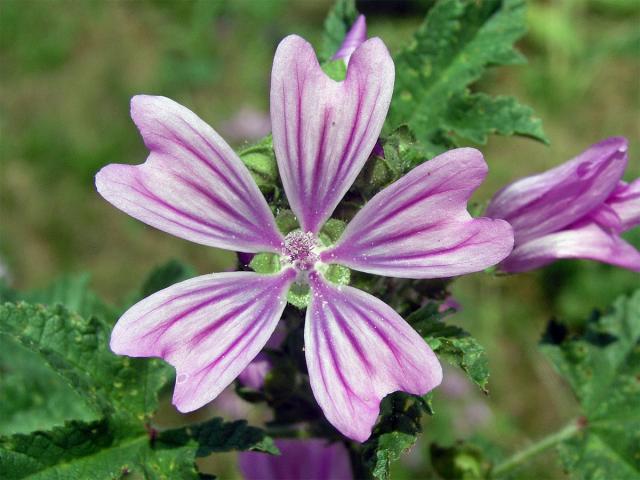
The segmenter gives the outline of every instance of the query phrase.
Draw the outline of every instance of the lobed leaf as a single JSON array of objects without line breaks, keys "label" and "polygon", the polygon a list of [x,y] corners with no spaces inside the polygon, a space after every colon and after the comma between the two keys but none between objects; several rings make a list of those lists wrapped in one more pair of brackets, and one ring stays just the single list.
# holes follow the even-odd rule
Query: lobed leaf
[{"label": "lobed leaf", "polygon": [[576,434],[564,441],[559,448],[562,461],[574,478],[589,479],[636,478],[640,476],[640,289],[628,297],[619,298],[614,304],[612,309],[603,315],[597,314],[589,319],[581,333],[572,333],[561,324],[551,322],[541,344],[542,351],[548,356],[559,373],[567,379],[579,401],[584,414]]},{"label": "lobed leaf", "polygon": [[141,420],[147,418],[157,407],[157,393],[172,375],[171,369],[157,360],[143,360],[117,356],[109,351],[109,328],[105,323],[94,317],[86,319],[60,305],[48,307],[23,303],[15,304],[8,303],[0,306],[0,333],[12,338],[24,347],[38,354],[86,400],[89,406],[97,413],[112,411]]},{"label": "lobed leaf", "polygon": [[381,405],[381,417],[370,438],[362,445],[362,461],[371,476],[380,480],[387,480],[391,477],[389,471],[391,463],[399,459],[401,455],[410,449],[415,443],[419,434],[422,430],[421,425],[422,414],[426,412],[431,413],[430,405],[425,399],[401,392],[397,392],[386,396]]},{"label": "lobed leaf", "polygon": [[453,365],[460,367],[469,377],[478,386],[486,393],[489,374],[487,359],[484,349],[477,340],[470,336],[468,332],[458,326],[446,324],[441,320],[445,313],[439,312],[437,302],[431,302],[408,316],[407,321],[422,335],[433,350],[437,353],[439,358],[443,358]]},{"label": "lobed leaf", "polygon": [[52,479],[103,479],[126,478],[168,479],[195,479],[200,478],[195,466],[195,458],[215,451],[256,450],[275,454],[279,453],[272,440],[259,428],[248,426],[245,421],[224,422],[219,417],[204,423],[158,433],[135,424],[104,419],[89,423],[74,421],[48,431],[38,431],[28,435],[18,434],[8,437],[0,437],[0,470],[6,480],[27,478],[47,480]]},{"label": "lobed leaf", "polygon": [[489,133],[525,135],[546,142],[539,120],[532,118],[531,110],[506,97],[491,99],[484,95],[471,95],[467,88],[482,76],[488,66],[517,64],[525,61],[512,44],[525,33],[525,0],[480,0],[476,1],[448,0],[436,3],[416,33],[412,43],[395,57],[396,73],[395,91],[386,124],[392,129],[406,123],[421,141],[427,145],[435,143],[445,146],[457,136],[483,143]]}]

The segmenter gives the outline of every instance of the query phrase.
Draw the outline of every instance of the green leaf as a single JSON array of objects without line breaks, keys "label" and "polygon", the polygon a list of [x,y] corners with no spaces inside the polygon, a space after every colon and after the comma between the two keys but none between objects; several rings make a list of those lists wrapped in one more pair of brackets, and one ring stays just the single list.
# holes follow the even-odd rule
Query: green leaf
[{"label": "green leaf", "polygon": [[451,447],[442,447],[435,443],[430,446],[430,452],[431,462],[434,469],[440,477],[446,480],[474,480],[487,478],[490,467],[490,463],[486,460],[481,449],[470,443],[459,442]]},{"label": "green leaf", "polygon": [[563,463],[575,478],[588,479],[640,478],[640,290],[628,297],[621,297],[614,303],[613,308],[604,315],[596,314],[589,319],[581,332],[573,333],[564,326],[555,322],[550,323],[540,348],[550,359],[560,374],[567,379],[579,401],[584,415],[576,434],[560,444],[559,449]]},{"label": "green leaf", "polygon": [[[444,145],[455,140],[455,135],[475,141],[484,141],[488,133],[519,134],[546,141],[538,120],[531,119],[531,110],[503,97],[492,100],[487,97],[468,94],[468,87],[482,76],[488,66],[522,63],[524,59],[513,47],[514,42],[525,33],[525,0],[480,0],[476,1],[449,0],[437,2],[416,33],[413,42],[395,57],[396,73],[395,91],[386,124],[392,129],[406,122],[422,143]],[[518,126],[510,125],[515,119]]]},{"label": "green leaf", "polygon": [[389,470],[391,463],[399,459],[401,455],[407,451],[414,445],[421,430],[421,419],[424,412],[430,412],[430,408],[427,402],[420,397],[415,396],[400,392],[396,392],[385,397],[381,405],[381,417],[370,438],[362,445],[362,461],[369,473],[375,478],[381,480],[389,480]]},{"label": "green leaf", "polygon": [[164,432],[159,435],[159,440],[167,444],[180,445],[186,445],[194,440],[198,445],[197,456],[202,457],[215,452],[242,451],[258,451],[276,455],[280,453],[272,438],[268,436],[264,430],[248,425],[244,419],[226,423],[222,418],[215,418],[206,422]]},{"label": "green leaf", "polygon": [[168,366],[157,360],[143,360],[113,355],[109,349],[109,328],[105,323],[94,317],[86,319],[60,305],[49,307],[22,303],[0,305],[0,333],[12,338],[24,347],[40,355],[56,373],[63,377],[71,387],[75,389],[97,414],[113,410],[123,416],[129,416],[144,421],[157,407],[157,393],[171,376],[172,372]]},{"label": "green leaf", "polygon": [[26,433],[31,431],[47,429],[64,424],[65,421],[75,419],[87,421],[95,420],[96,416],[87,406],[83,398],[79,395],[44,363],[39,355],[29,351],[6,336],[0,336],[0,402],[0,434]]},{"label": "green leaf", "polygon": [[492,97],[482,93],[476,94],[465,92],[452,99],[450,105],[443,118],[442,123],[443,130],[454,132],[459,136],[476,143],[486,144],[488,134],[497,134],[505,136],[519,135],[526,136],[549,143],[544,133],[541,120],[535,117],[533,110],[529,107],[519,104],[515,98],[504,96]]},{"label": "green leaf", "polygon": [[319,58],[321,62],[327,61],[337,52],[343,41],[345,36],[355,21],[358,13],[355,4],[355,0],[337,0],[325,20],[322,47],[319,52]]},{"label": "green leaf", "polygon": [[454,325],[445,324],[442,319],[448,312],[439,312],[439,306],[437,302],[430,302],[407,317],[407,322],[413,326],[425,339],[438,356],[459,367],[468,375],[470,379],[486,393],[489,374],[486,355],[483,347],[463,329]]},{"label": "green leaf", "polygon": [[163,289],[193,277],[197,274],[192,267],[177,260],[171,260],[166,263],[153,269],[145,281],[138,299],[145,298]]},{"label": "green leaf", "polygon": [[162,432],[158,432],[128,423],[122,424],[105,419],[89,423],[74,421],[49,431],[39,431],[28,435],[18,434],[8,437],[0,437],[0,469],[7,480],[26,478],[43,479],[103,479],[126,478],[173,479],[199,479],[194,462],[196,457],[215,452],[238,450],[256,450],[275,454],[279,453],[273,442],[261,429],[249,426],[244,421],[224,422],[218,417],[205,423]]},{"label": "green leaf", "polygon": [[89,288],[90,277],[87,273],[60,277],[45,288],[22,292],[5,290],[4,294],[0,296],[1,301],[10,301],[14,302],[21,301],[46,305],[60,304],[71,310],[85,317],[96,316],[107,322],[114,322],[118,313],[116,308],[105,303]]}]

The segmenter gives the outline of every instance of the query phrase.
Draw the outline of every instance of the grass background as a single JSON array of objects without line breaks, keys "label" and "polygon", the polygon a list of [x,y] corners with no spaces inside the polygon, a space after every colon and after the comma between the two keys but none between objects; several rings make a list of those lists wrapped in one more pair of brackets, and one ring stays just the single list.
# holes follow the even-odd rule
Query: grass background
[{"label": "grass background", "polygon": [[[94,191],[93,174],[106,163],[141,163],[147,155],[128,113],[130,96],[140,93],[167,95],[190,108],[238,146],[252,133],[250,126],[268,113],[268,85],[272,56],[281,37],[294,32],[318,45],[324,18],[331,0],[138,1],[0,0],[0,266],[16,288],[40,287],[63,273],[90,271],[94,289],[112,301],[121,301],[155,265],[174,257],[189,262],[202,273],[233,267],[234,257],[228,253],[191,244],[145,226],[108,205]],[[423,470],[428,442],[472,437],[508,452],[560,427],[577,413],[570,392],[535,347],[545,324],[553,316],[579,323],[595,307],[605,307],[617,296],[639,286],[637,274],[588,261],[559,262],[541,271],[511,277],[467,276],[454,283],[453,292],[463,309],[451,319],[463,325],[487,347],[491,370],[490,396],[484,397],[452,372],[449,384],[435,395],[436,416],[428,421],[422,443],[395,468],[397,478],[415,478]],[[553,144],[545,146],[526,139],[493,137],[482,150],[490,166],[490,175],[473,200],[485,203],[496,189],[515,178],[544,170],[572,157],[592,143],[611,135],[624,135],[631,141],[628,180],[640,175],[640,4],[632,0],[538,0],[529,3],[529,34],[519,43],[530,64],[493,70],[480,81],[482,91],[514,95],[537,111]],[[429,2],[378,1],[358,3],[368,20],[370,35],[381,36],[393,52],[403,46],[421,20]],[[520,478],[561,478],[561,468],[549,466],[547,454],[519,473]],[[225,478],[236,476],[233,455],[212,459],[215,471]],[[629,232],[628,239],[640,247],[640,231]]]}]

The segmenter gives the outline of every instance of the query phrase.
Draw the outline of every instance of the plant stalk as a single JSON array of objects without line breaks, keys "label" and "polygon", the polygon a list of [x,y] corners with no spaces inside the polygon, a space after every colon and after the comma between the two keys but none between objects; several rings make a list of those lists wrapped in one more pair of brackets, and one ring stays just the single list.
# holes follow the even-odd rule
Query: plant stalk
[{"label": "plant stalk", "polygon": [[543,438],[526,448],[517,452],[513,455],[495,466],[492,470],[492,477],[497,478],[505,474],[525,462],[549,448],[573,436],[581,430],[584,422],[580,419],[575,419],[562,429]]}]

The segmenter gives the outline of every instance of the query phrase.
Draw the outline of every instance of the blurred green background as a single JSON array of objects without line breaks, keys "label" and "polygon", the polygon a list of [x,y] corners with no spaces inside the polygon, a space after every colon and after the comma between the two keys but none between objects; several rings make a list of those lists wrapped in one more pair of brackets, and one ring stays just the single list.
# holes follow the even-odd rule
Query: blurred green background
[{"label": "blurred green background", "polygon": [[[137,1],[1,0],[0,7],[0,274],[17,288],[41,287],[63,273],[91,271],[93,289],[116,303],[139,284],[151,267],[174,257],[188,262],[204,273],[234,267],[234,255],[188,243],[145,226],[107,204],[94,191],[93,174],[106,163],[142,163],[147,154],[128,113],[130,96],[140,93],[167,95],[193,110],[237,147],[266,133],[270,66],[277,42],[289,33],[298,33],[319,46],[322,24],[332,0]],[[560,262],[541,271],[511,277],[467,276],[454,283],[453,292],[463,309],[452,318],[478,338],[488,351],[491,371],[490,396],[484,397],[453,372],[435,397],[436,416],[427,421],[425,439],[395,468],[398,478],[419,477],[429,441],[450,442],[459,437],[494,443],[508,452],[560,427],[575,414],[575,405],[569,391],[535,347],[547,320],[553,316],[579,323],[595,307],[604,307],[619,295],[639,286],[637,274],[590,262]],[[534,108],[543,121],[551,147],[525,139],[493,137],[482,150],[490,166],[489,177],[473,199],[485,203],[497,188],[520,176],[538,172],[566,160],[597,141],[611,135],[624,135],[631,141],[628,180],[640,175],[640,3],[634,0],[536,0],[529,5],[529,34],[519,43],[530,64],[494,70],[484,77],[479,88],[490,93],[514,95]],[[405,44],[423,17],[430,2],[374,1],[357,3],[367,17],[370,35],[381,36],[393,52]],[[563,473],[550,468],[544,455],[519,478],[555,478]],[[233,456],[225,456],[221,467],[227,478],[234,475]],[[628,233],[628,239],[640,248],[640,231]]]}]

